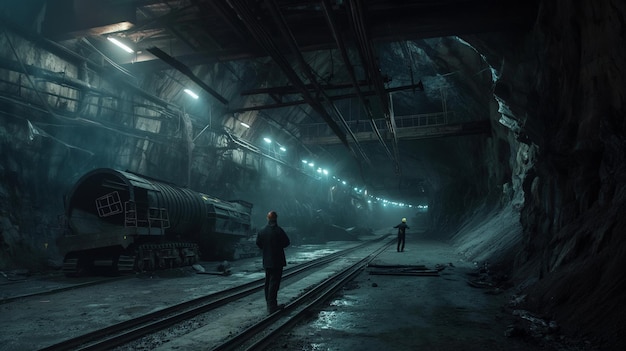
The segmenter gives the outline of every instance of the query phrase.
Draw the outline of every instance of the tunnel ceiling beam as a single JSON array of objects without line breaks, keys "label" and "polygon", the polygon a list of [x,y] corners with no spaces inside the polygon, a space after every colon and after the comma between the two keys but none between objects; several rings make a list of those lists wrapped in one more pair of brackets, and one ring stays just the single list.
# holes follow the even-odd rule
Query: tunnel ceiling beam
[{"label": "tunnel ceiling beam", "polygon": [[268,6],[276,24],[283,36],[285,41],[290,48],[292,53],[298,62],[301,70],[307,78],[312,86],[315,94],[322,97],[323,102],[327,104],[343,126],[345,130],[350,136],[356,148],[362,157],[369,165],[370,161],[355,135],[346,121],[342,114],[319,83],[316,78],[312,68],[304,58],[293,35],[275,0],[266,0],[265,2]]},{"label": "tunnel ceiling beam", "polygon": [[377,94],[381,103],[384,117],[387,122],[389,133],[391,133],[394,152],[393,158],[396,174],[401,174],[399,159],[398,144],[393,117],[390,106],[389,96],[386,92],[379,66],[377,62],[369,32],[370,30],[366,21],[366,9],[361,0],[348,0],[347,7],[352,28],[356,41],[356,45],[360,56],[364,66],[367,77]]},{"label": "tunnel ceiling beam", "polygon": [[[382,42],[412,40],[499,31],[517,31],[529,28],[533,23],[537,6],[536,0],[517,0],[506,2],[499,0],[443,0],[439,1],[368,1],[365,14],[368,19],[369,38],[374,42]],[[139,1],[136,6],[138,10],[154,8],[155,18],[139,21],[133,27],[116,32],[122,36],[140,38],[141,49],[154,46],[162,48],[176,46],[180,40],[170,35],[150,35],[153,31],[175,26],[185,37],[201,44],[198,52],[177,52],[175,57],[189,65],[218,60],[222,61],[257,58],[265,55],[264,51],[249,35],[225,0],[189,0],[192,6],[183,1],[182,9],[172,8],[172,3],[163,1]],[[327,27],[323,13],[320,9],[320,0],[278,1],[282,12],[289,11],[294,15],[286,18],[302,51],[325,50],[335,47],[335,41]],[[334,11],[340,28],[345,29],[347,22],[346,14],[347,0],[335,5]],[[150,56],[140,60],[127,59],[126,63],[158,70],[159,61]],[[208,32],[214,40],[208,41],[195,40],[195,38],[206,38]],[[143,65],[153,61],[155,65]]]},{"label": "tunnel ceiling beam", "polygon": [[[299,94],[299,91],[295,87],[291,86],[278,86],[274,87],[251,89],[245,90],[240,93],[240,95],[244,96],[248,95],[265,94],[290,95],[288,94]],[[320,87],[325,90],[345,89],[354,87],[354,83],[331,83],[329,84],[319,84]],[[367,86],[370,84],[366,81],[362,80],[357,82],[357,86]],[[309,90],[313,90],[314,86],[311,84],[305,84]],[[388,77],[384,77],[386,83],[387,82],[391,81]]]},{"label": "tunnel ceiling beam", "polygon": [[345,134],[324,108],[319,101],[312,96],[298,75],[289,64],[288,60],[281,54],[279,49],[266,28],[262,25],[254,12],[249,7],[247,2],[238,0],[232,0],[228,3],[241,20],[243,24],[249,31],[252,36],[274,60],[285,74],[292,85],[299,89],[304,99],[325,121],[342,142],[350,151],[354,153],[348,142]]},{"label": "tunnel ceiling beam", "polygon": [[[273,104],[269,104],[254,106],[245,107],[239,108],[235,108],[228,111],[231,113],[239,113],[249,111],[265,110],[299,105],[308,103],[304,100],[297,100],[295,101],[290,101]],[[386,90],[388,93],[398,91],[409,90],[413,90],[417,89],[423,92],[424,88],[423,85],[420,81],[419,83],[411,85],[388,88]],[[356,93],[348,93],[350,94],[345,94],[330,96],[328,97],[332,100],[336,100],[349,99],[357,97]],[[376,95],[376,92],[372,91],[360,92],[365,96],[372,96]],[[289,86],[288,89],[292,89]]]},{"label": "tunnel ceiling beam", "polygon": [[189,78],[204,90],[210,94],[224,105],[228,105],[229,101],[222,96],[220,94],[205,83],[191,71],[191,69],[182,63],[161,50],[161,49],[155,47],[147,49],[147,50],[154,55],[170,65],[177,70]]},{"label": "tunnel ceiling beam", "polygon": [[383,138],[375,122],[375,118],[370,105],[366,100],[364,96],[361,92],[360,85],[361,85],[356,76],[354,67],[351,63],[348,55],[346,46],[342,37],[339,32],[338,26],[334,17],[332,6],[329,0],[322,0],[323,8],[332,33],[338,47],[352,83],[353,87],[369,118],[372,129],[376,135],[380,143],[387,154],[393,161],[396,166],[398,165],[398,159],[392,155]]}]

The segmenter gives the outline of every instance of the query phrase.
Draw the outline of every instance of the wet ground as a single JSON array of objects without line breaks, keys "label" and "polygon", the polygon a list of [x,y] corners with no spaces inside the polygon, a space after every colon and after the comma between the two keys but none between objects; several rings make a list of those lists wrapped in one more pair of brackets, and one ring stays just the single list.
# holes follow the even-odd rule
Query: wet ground
[{"label": "wet ground", "polygon": [[[432,269],[439,267],[439,274],[435,276],[405,275],[372,275],[366,270],[339,295],[269,349],[276,350],[328,351],[333,350],[553,350],[526,336],[512,337],[504,336],[516,320],[507,304],[511,300],[513,292],[508,290],[494,295],[492,289],[483,289],[470,286],[468,282],[477,268],[473,263],[464,261],[445,243],[415,239],[408,241],[404,252],[396,252],[395,246],[391,246],[372,263],[380,265],[422,265]],[[57,295],[42,295],[0,305],[0,350],[33,350],[46,346],[55,338],[59,341],[182,301],[263,277],[260,256],[231,263],[231,275],[197,274],[189,268],[154,274],[142,274],[112,283],[68,291]],[[331,242],[323,245],[294,246],[287,249],[288,266],[358,244],[357,242]],[[66,284],[55,279],[34,280],[2,285],[2,296],[9,296],[33,290],[37,284]],[[259,310],[240,312],[247,315],[222,319],[225,323],[239,321],[266,314],[263,301],[256,301],[248,305]],[[302,292],[285,287],[279,293],[279,303],[286,303]],[[203,267],[210,272],[217,272],[220,262],[204,262]],[[175,344],[156,344],[159,350],[180,350]],[[157,349],[144,343],[141,350]]]},{"label": "wet ground", "polygon": [[463,261],[444,243],[433,241],[409,241],[403,252],[397,252],[393,245],[373,262],[380,265],[423,265],[428,268],[443,267],[438,276],[384,275],[372,275],[367,271],[362,274],[335,299],[304,323],[271,347],[272,350],[328,351],[333,350],[445,350],[547,350],[532,340],[508,337],[504,335],[515,320],[510,312],[505,307],[510,294],[504,293],[493,295],[493,290],[471,287],[468,282],[476,268],[473,263]]}]

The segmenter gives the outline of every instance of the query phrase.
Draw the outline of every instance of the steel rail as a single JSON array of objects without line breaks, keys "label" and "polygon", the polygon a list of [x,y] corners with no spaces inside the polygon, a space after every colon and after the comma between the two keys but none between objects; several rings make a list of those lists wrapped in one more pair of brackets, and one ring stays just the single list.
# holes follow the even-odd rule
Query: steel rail
[{"label": "steel rail", "polygon": [[76,284],[58,288],[53,288],[36,292],[8,297],[0,299],[0,305],[31,297],[39,296],[44,295],[49,295],[62,292],[103,284],[131,278],[133,276],[119,276],[121,277],[106,278],[79,283]]},{"label": "steel rail", "polygon": [[[125,344],[133,340],[152,333],[211,310],[264,289],[264,277],[250,282],[187,301],[144,315],[75,337],[47,347],[40,349],[42,351],[81,350],[109,350],[113,347]],[[387,235],[375,240],[366,242],[351,248],[330,254],[285,270],[284,281],[308,270],[328,263],[341,257],[346,254],[385,239]]]},{"label": "steel rail", "polygon": [[[284,307],[284,309],[270,315],[219,345],[211,349],[211,351],[252,350],[260,350],[267,346],[280,335],[294,326],[309,314],[310,310],[320,305],[336,294],[345,285],[356,277],[367,265],[371,261],[388,247],[396,241],[392,240],[390,241],[359,261],[351,265],[319,284]],[[260,335],[268,330],[272,330],[264,335]]]}]

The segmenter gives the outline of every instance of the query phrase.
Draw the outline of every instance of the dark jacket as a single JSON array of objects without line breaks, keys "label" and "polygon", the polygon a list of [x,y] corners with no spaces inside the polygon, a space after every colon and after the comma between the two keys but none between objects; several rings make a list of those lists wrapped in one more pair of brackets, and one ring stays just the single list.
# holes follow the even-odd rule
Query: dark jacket
[{"label": "dark jacket", "polygon": [[394,228],[398,228],[398,234],[405,234],[406,229],[409,229],[409,227],[406,223],[402,222],[401,223],[395,226],[394,227]]},{"label": "dark jacket", "polygon": [[284,230],[275,222],[271,222],[257,234],[256,245],[263,250],[263,268],[274,268],[286,266],[286,261],[285,254],[283,249],[290,245],[290,241]]}]

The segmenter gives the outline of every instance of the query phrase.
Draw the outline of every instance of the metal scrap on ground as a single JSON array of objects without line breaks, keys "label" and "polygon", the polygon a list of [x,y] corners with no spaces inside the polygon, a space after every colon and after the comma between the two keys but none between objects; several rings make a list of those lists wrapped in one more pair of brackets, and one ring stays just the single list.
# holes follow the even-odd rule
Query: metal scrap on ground
[{"label": "metal scrap on ground", "polygon": [[435,269],[430,269],[423,265],[389,265],[373,264],[369,264],[367,267],[370,275],[390,275],[413,276],[439,276],[439,271],[443,270],[446,266],[437,265]]}]

